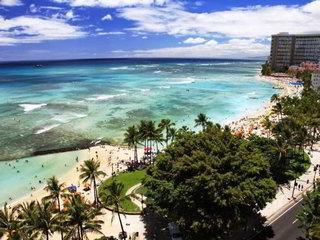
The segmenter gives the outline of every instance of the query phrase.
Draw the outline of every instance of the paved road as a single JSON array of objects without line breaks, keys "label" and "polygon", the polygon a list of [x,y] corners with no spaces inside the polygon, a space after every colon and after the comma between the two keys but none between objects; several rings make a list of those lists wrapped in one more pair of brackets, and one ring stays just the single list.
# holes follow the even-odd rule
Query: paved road
[{"label": "paved road", "polygon": [[274,233],[274,237],[268,239],[277,240],[290,240],[303,239],[304,235],[302,231],[298,226],[299,226],[299,222],[296,217],[297,213],[298,214],[302,207],[302,199],[300,202],[292,206],[288,209],[278,218],[272,222],[271,222],[270,226],[271,226]]}]

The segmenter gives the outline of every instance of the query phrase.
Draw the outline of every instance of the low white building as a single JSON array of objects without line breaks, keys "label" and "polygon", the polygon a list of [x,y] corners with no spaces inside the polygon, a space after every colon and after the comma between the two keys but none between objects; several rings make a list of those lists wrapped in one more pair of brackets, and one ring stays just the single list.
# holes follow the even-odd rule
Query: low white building
[{"label": "low white building", "polygon": [[319,91],[320,87],[320,73],[314,73],[313,72],[311,82],[313,90],[314,89],[318,89]]}]

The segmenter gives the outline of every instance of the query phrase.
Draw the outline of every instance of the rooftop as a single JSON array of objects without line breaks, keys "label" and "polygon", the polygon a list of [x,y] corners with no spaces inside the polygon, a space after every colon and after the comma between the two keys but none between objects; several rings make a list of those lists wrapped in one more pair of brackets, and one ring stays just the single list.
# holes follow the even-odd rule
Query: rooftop
[{"label": "rooftop", "polygon": [[275,36],[289,36],[304,37],[320,37],[320,32],[311,33],[299,34],[291,34],[287,32],[281,32],[277,34],[273,34],[272,37]]}]

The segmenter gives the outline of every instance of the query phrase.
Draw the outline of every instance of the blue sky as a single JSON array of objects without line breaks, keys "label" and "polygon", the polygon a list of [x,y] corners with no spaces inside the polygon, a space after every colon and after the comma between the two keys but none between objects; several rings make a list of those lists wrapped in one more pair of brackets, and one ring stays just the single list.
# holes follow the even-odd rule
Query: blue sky
[{"label": "blue sky", "polygon": [[268,56],[270,46],[270,35],[279,32],[302,33],[312,33],[320,31],[320,0],[309,1],[297,0],[276,1],[220,0],[200,0],[196,1],[178,0],[0,0],[0,61],[17,60],[52,59],[92,58],[117,57],[190,57],[213,58],[256,58]]}]

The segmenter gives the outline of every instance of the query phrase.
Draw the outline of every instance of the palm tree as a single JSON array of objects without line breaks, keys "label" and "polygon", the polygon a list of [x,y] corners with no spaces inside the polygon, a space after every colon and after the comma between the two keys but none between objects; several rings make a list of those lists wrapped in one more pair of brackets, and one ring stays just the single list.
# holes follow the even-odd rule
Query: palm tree
[{"label": "palm tree", "polygon": [[[123,193],[124,186],[123,184],[118,182],[115,180],[113,180],[106,188],[107,191],[103,192],[104,196],[103,197],[104,202],[106,205],[107,206],[113,206],[113,215],[115,211],[117,213],[121,228],[122,232],[122,237],[123,235],[125,240],[126,238],[126,234],[124,230],[120,214],[121,205],[124,200],[128,198],[127,196],[123,196],[122,191]],[[113,218],[112,216],[112,222],[113,220],[114,216]]]},{"label": "palm tree", "polygon": [[150,155],[150,161],[152,161],[152,150],[151,152],[152,145],[152,141],[157,138],[157,136],[158,132],[154,121],[149,121],[141,120],[138,128],[139,130],[140,139],[143,141],[144,141],[144,147],[149,149],[148,151],[148,155]]},{"label": "palm tree", "polygon": [[51,236],[55,231],[60,230],[61,230],[60,224],[60,220],[61,216],[58,214],[54,214],[52,211],[52,206],[53,208],[52,202],[48,201],[42,201],[41,203],[37,202],[36,201],[35,208],[35,212],[33,226],[29,226],[33,231],[37,233],[46,238],[46,240],[49,240],[49,236]]},{"label": "palm tree", "polygon": [[278,102],[280,98],[278,94],[273,94],[271,98],[271,102]]},{"label": "palm tree", "polygon": [[162,119],[159,124],[158,127],[159,125],[159,127],[162,131],[165,130],[166,136],[165,140],[166,144],[167,147],[168,145],[168,144],[170,137],[170,128],[171,130],[174,125],[175,127],[175,123],[171,122],[171,120],[169,119]]},{"label": "palm tree", "polygon": [[5,233],[6,235],[7,233],[8,239],[14,239],[18,234],[19,227],[18,226],[18,222],[16,218],[15,217],[15,213],[16,209],[14,207],[11,211],[8,207],[6,202],[4,206],[0,211],[0,233]]},{"label": "palm tree", "polygon": [[[61,185],[55,175],[47,180],[47,185],[45,188],[45,190],[51,194],[45,197],[44,196],[44,200],[52,200],[58,204],[58,209],[59,213],[61,213],[61,209],[60,198],[63,194],[65,190],[65,183],[61,183]],[[63,232],[61,232],[61,239],[63,240]]]},{"label": "palm tree", "polygon": [[17,218],[19,222],[20,232],[22,239],[35,239],[38,234],[33,230],[33,226],[35,226],[36,216],[35,210],[36,208],[36,204],[35,200],[30,202],[26,202],[18,205],[16,209],[17,209],[17,214],[18,212]]},{"label": "palm tree", "polygon": [[152,139],[155,143],[156,144],[157,154],[159,153],[159,144],[164,145],[162,144],[164,140],[162,132],[162,129],[161,128],[157,128],[156,127],[155,132],[153,135]]},{"label": "palm tree", "polygon": [[158,134],[158,130],[157,129],[154,121],[148,121],[146,127],[146,134],[148,145],[150,152],[150,162],[152,162],[152,145],[153,145],[152,141],[153,141],[157,138]]},{"label": "palm tree", "polygon": [[195,120],[196,125],[195,126],[195,127],[200,126],[201,126],[203,131],[204,131],[208,123],[208,118],[205,114],[201,113],[200,113]]},{"label": "palm tree", "polygon": [[175,137],[176,137],[177,131],[175,128],[171,128],[170,127],[169,132],[168,134],[170,135],[168,135],[171,142],[174,141]]},{"label": "palm tree", "polygon": [[309,230],[308,234],[309,238],[316,240],[320,239],[320,222],[315,223],[314,226],[313,224]]},{"label": "palm tree", "polygon": [[137,145],[138,145],[140,141],[140,137],[138,129],[134,126],[132,126],[127,129],[125,135],[124,133],[125,139],[124,137],[124,142],[128,144],[129,147],[133,147],[134,149],[134,161],[137,162],[138,162],[138,156]]},{"label": "palm tree", "polygon": [[298,214],[297,218],[298,218],[300,223],[300,227],[304,229],[305,231],[306,237],[309,239],[319,239],[315,237],[320,237],[319,227],[320,217],[320,183],[318,182],[317,181],[315,188],[312,192],[307,192],[304,198],[302,211]]},{"label": "palm tree", "polygon": [[60,184],[58,179],[54,176],[47,180],[47,185],[45,188],[46,191],[49,192],[50,195],[44,197],[44,200],[53,200],[53,201],[58,203],[58,207],[59,213],[61,210],[60,197],[62,196],[65,191],[65,183],[62,183]]},{"label": "palm tree", "polygon": [[267,115],[263,120],[262,123],[262,125],[266,128],[268,133],[268,138],[270,135],[272,127],[272,123]]},{"label": "palm tree", "polygon": [[94,192],[94,203],[98,205],[99,201],[97,190],[97,185],[96,181],[102,176],[103,177],[107,175],[102,171],[99,170],[100,166],[100,162],[99,161],[91,160],[86,160],[84,163],[84,164],[81,169],[80,179],[83,179],[84,184],[85,183],[89,181],[91,185],[93,182]]},{"label": "palm tree", "polygon": [[141,120],[138,126],[138,128],[139,136],[140,140],[144,142],[144,148],[147,147],[147,121],[143,120]]},{"label": "palm tree", "polygon": [[75,236],[78,240],[88,239],[87,234],[89,232],[94,232],[102,234],[101,230],[101,226],[104,222],[101,220],[95,220],[96,217],[102,215],[101,208],[92,208],[90,204],[80,195],[71,195],[68,200],[70,200],[65,205],[64,213],[65,217],[64,223],[68,228],[68,232],[65,237],[65,239],[74,239]]},{"label": "palm tree", "polygon": [[272,108],[272,113],[276,114],[278,119],[278,120],[282,119],[283,113],[283,107],[281,102],[276,102],[276,103]]}]

